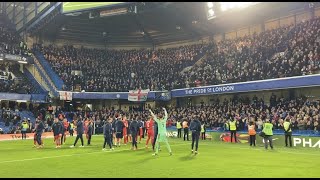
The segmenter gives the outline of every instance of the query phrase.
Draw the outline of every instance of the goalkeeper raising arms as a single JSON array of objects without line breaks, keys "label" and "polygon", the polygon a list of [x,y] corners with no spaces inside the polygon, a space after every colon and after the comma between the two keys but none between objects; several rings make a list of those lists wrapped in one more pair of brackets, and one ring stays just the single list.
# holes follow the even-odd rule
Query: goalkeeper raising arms
[{"label": "goalkeeper raising arms", "polygon": [[163,115],[159,113],[157,118],[153,113],[150,108],[149,110],[150,112],[153,117],[153,119],[157,122],[158,126],[158,135],[156,141],[155,150],[157,151],[152,155],[158,155],[159,148],[160,142],[164,142],[165,143],[168,150],[170,154],[171,157],[172,153],[172,152],[166,136],[166,122],[168,118],[168,116],[167,112],[165,108],[163,108],[165,115],[163,119]]}]

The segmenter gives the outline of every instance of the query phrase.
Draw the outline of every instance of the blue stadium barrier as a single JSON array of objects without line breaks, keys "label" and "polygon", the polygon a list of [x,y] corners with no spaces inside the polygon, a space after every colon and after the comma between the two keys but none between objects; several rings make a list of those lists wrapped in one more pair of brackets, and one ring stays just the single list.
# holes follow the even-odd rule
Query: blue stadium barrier
[{"label": "blue stadium barrier", "polygon": [[34,53],[35,55],[39,61],[39,62],[46,72],[51,79],[54,84],[57,88],[58,90],[62,90],[63,86],[64,86],[64,82],[62,80],[57,74],[57,73],[52,70],[52,67],[45,58],[43,54],[37,50],[34,50]]},{"label": "blue stadium barrier", "polygon": [[50,91],[53,92],[54,92],[54,96],[59,96],[59,93],[54,90],[54,89],[49,82],[49,81],[44,74],[40,69],[40,67],[36,64],[33,65],[37,68],[37,69],[41,76],[45,81],[49,87]]},{"label": "blue stadium barrier", "polygon": [[48,91],[47,91],[39,84],[31,73],[25,68],[24,71],[24,73],[28,79],[29,79],[31,83],[35,88],[36,89],[37,89],[40,94],[48,94]]}]

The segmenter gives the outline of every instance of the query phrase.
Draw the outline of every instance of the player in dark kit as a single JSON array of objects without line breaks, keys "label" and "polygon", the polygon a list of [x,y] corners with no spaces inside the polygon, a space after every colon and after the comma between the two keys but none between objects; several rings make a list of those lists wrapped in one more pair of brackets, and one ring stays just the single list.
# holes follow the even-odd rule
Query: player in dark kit
[{"label": "player in dark kit", "polygon": [[90,145],[91,139],[93,133],[93,129],[92,122],[90,121],[87,128],[87,135],[86,136],[88,140],[87,145]]},{"label": "player in dark kit", "polygon": [[60,148],[61,146],[61,140],[63,129],[63,127],[61,123],[59,121],[57,117],[56,119],[55,117],[54,122],[52,126],[52,129],[54,137],[54,141],[56,144],[56,148]]},{"label": "player in dark kit", "polygon": [[123,128],[125,127],[123,122],[121,118],[121,117],[122,116],[118,117],[115,123],[115,133],[117,142],[116,145],[120,147],[120,142],[123,137]]},{"label": "player in dark kit", "polygon": [[[36,130],[38,125],[40,121],[36,118],[35,126],[33,130],[32,131],[34,134],[34,146],[32,147],[37,147],[37,135]],[[43,140],[41,138],[41,144],[44,146]]]},{"label": "player in dark kit", "polygon": [[140,117],[136,120],[138,120],[138,124],[139,130],[138,134],[139,138],[139,143],[141,143],[141,139],[142,139],[144,133],[143,130],[144,123]]},{"label": "player in dark kit", "polygon": [[[130,124],[130,130],[132,137],[132,148],[130,149],[135,150],[137,149],[137,137],[139,130],[138,122],[137,120],[133,120]],[[137,118],[138,120],[138,117]]]},{"label": "player in dark kit", "polygon": [[38,145],[37,149],[38,148],[43,148],[43,145],[41,140],[41,136],[45,128],[43,122],[40,120],[38,120],[38,124],[36,130],[35,129],[36,133],[36,138]]},{"label": "player in dark kit", "polygon": [[191,121],[190,125],[190,129],[192,133],[192,146],[191,144],[192,152],[191,150],[192,154],[194,151],[194,142],[195,144],[195,155],[198,154],[198,146],[199,138],[201,130],[201,124],[199,120],[197,119],[200,117],[196,116],[195,115],[195,119]]},{"label": "player in dark kit", "polygon": [[84,126],[81,118],[79,118],[77,124],[77,136],[73,145],[69,147],[71,147],[71,148],[75,147],[76,144],[80,137],[81,142],[81,146],[79,147],[84,147],[83,144],[83,140]]},{"label": "player in dark kit", "polygon": [[103,127],[103,131],[104,139],[103,149],[101,150],[106,150],[105,147],[107,143],[110,149],[111,150],[115,150],[112,147],[112,123],[111,125],[112,121],[112,118],[109,118],[107,122],[106,121]]}]

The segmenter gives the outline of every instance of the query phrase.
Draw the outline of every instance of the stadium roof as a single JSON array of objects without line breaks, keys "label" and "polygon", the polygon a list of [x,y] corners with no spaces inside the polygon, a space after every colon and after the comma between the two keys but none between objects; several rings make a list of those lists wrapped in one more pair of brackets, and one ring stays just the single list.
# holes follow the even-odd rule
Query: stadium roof
[{"label": "stadium roof", "polygon": [[225,13],[212,20],[208,21],[206,14],[206,2],[150,2],[138,8],[139,13],[99,18],[89,19],[89,13],[84,13],[77,16],[68,16],[60,13],[53,19],[33,32],[34,34],[40,32],[46,37],[50,37],[50,39],[57,39],[72,40],[82,42],[100,44],[132,44],[141,44],[156,45],[185,40],[195,40],[202,37],[215,35],[215,33],[224,32],[233,28],[239,28],[254,23],[258,23],[271,18],[275,18],[286,15],[289,11],[302,7],[302,2],[281,3],[277,2],[261,3],[257,4],[254,8],[249,8],[241,11]]}]

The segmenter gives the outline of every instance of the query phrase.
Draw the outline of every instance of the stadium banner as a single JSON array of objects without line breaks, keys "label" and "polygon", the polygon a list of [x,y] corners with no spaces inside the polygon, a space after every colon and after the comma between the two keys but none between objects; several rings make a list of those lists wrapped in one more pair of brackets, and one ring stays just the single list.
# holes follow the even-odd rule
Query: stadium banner
[{"label": "stadium banner", "polygon": [[[1,134],[0,137],[0,141],[13,140],[21,140],[22,135],[21,134],[21,133],[17,134]],[[44,138],[50,138],[52,137],[53,139],[53,133],[51,132],[44,132],[41,137]],[[26,133],[26,139],[33,139],[34,137],[34,133]]]},{"label": "stadium banner", "polygon": [[45,94],[31,94],[31,102],[36,103],[46,103],[47,101],[48,96]]},{"label": "stadium banner", "polygon": [[[319,148],[320,150],[320,137],[299,136],[292,136],[292,143],[293,147],[306,148]],[[226,131],[228,132],[206,132],[206,138],[207,140],[223,142],[227,143],[231,143],[231,139],[230,132]],[[275,148],[280,147],[284,147],[285,145],[285,139],[284,135],[274,135],[273,138],[273,143],[275,147]],[[238,133],[236,134],[237,138],[237,143],[246,144],[250,145],[249,144],[249,135],[244,133]],[[263,147],[264,145],[264,139],[257,134],[256,137],[256,146],[260,146]],[[168,130],[167,133],[167,137],[177,138],[177,131]],[[191,134],[189,131],[189,138],[191,138]]]},{"label": "stadium banner", "polygon": [[[17,140],[21,140],[22,136],[21,133],[16,133],[18,134],[0,134],[0,141]],[[47,138],[53,138],[54,136],[53,137],[53,132],[45,132],[43,133],[42,133],[41,137],[42,139]],[[34,139],[34,137],[35,133],[26,133],[26,139]],[[66,132],[66,135],[69,136],[69,132]],[[76,132],[74,129],[74,134],[76,134]]]},{"label": "stadium banner", "polygon": [[70,100],[71,102],[72,98],[72,92],[68,91],[57,91],[59,92],[60,100]]},{"label": "stadium banner", "polygon": [[9,93],[0,93],[0,100],[19,100],[30,101],[32,95],[30,94],[25,94]]},{"label": "stadium banner", "polygon": [[283,78],[265,80],[234,83],[219,85],[208,86],[198,87],[191,88],[177,89],[171,91],[171,97],[183,97],[190,96],[205,95],[218,94],[229,93],[244,92],[257,91],[270,90],[283,89],[294,88],[305,87],[320,86],[320,74],[315,75],[308,75],[295,77]]},{"label": "stadium banner", "polygon": [[155,100],[166,101],[170,101],[171,99],[171,92],[169,91],[158,91],[160,92],[156,92],[155,95]]},{"label": "stadium banner", "polygon": [[151,91],[148,89],[144,89],[146,90],[137,89],[139,90],[130,90],[128,96],[128,101],[132,101],[139,102],[146,101],[147,99],[148,93]]},{"label": "stadium banner", "polygon": [[[119,99],[128,100],[128,96],[129,92],[73,92],[73,99]],[[147,96],[147,100],[148,99],[154,100],[156,95],[157,91],[150,91]]]}]

